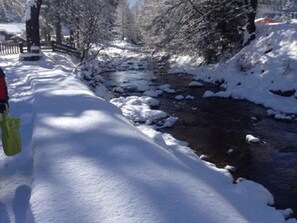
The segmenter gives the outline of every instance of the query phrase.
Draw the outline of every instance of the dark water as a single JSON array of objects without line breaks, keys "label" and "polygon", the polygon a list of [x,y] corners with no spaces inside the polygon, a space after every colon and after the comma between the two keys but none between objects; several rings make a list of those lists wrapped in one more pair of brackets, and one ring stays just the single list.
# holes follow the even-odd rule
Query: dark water
[{"label": "dark water", "polygon": [[[242,177],[255,181],[263,185],[274,195],[276,207],[281,209],[290,208],[294,210],[294,217],[297,217],[297,122],[279,121],[267,116],[265,108],[243,100],[221,99],[215,98],[203,99],[202,96],[206,90],[218,91],[219,87],[205,83],[204,87],[187,87],[192,77],[185,75],[155,75],[150,71],[125,71],[105,74],[103,76],[106,80],[106,86],[111,89],[116,86],[120,86],[125,89],[125,93],[120,94],[125,96],[132,95],[140,95],[139,90],[148,85],[153,89],[162,84],[170,84],[172,88],[178,91],[176,94],[164,94],[158,98],[161,104],[159,109],[164,111],[173,116],[178,117],[178,122],[171,128],[164,129],[163,131],[172,134],[175,138],[188,142],[190,147],[199,155],[204,154],[208,156],[210,162],[214,163],[219,167],[224,167],[228,165],[236,167],[236,170],[231,172],[235,179]],[[256,145],[251,145],[245,142],[245,137],[248,133],[260,138],[261,142]],[[195,96],[195,100],[186,100],[178,101],[173,98],[178,94]],[[232,153],[228,152],[232,148]]]}]

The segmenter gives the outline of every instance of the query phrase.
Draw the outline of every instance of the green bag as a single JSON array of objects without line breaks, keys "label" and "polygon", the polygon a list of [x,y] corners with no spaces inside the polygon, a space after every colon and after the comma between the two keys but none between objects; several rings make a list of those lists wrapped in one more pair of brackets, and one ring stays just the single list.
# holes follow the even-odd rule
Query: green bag
[{"label": "green bag", "polygon": [[19,130],[20,124],[20,119],[11,117],[7,114],[7,110],[5,110],[2,115],[2,120],[0,120],[0,123],[2,131],[2,142],[3,148],[5,155],[10,156],[16,155],[17,154],[21,152],[21,138]]}]

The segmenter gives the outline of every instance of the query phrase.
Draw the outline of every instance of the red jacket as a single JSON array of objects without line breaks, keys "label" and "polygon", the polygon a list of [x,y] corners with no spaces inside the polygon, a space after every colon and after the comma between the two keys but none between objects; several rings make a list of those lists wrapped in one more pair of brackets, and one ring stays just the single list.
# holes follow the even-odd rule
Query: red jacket
[{"label": "red jacket", "polygon": [[5,108],[5,105],[3,104],[7,104],[8,106],[8,95],[6,83],[5,79],[5,75],[3,71],[0,66],[0,112],[2,113]]}]

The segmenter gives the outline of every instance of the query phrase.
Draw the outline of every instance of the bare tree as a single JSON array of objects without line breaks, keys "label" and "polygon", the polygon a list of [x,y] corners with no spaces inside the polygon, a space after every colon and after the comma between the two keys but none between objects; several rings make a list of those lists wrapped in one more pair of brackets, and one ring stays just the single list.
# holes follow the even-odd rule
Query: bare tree
[{"label": "bare tree", "polygon": [[244,32],[253,33],[255,28],[253,20],[257,1],[255,0],[164,0],[159,1],[153,0],[145,0],[143,5],[141,14],[143,18],[138,18],[140,26],[142,30],[144,40],[150,44],[154,44],[156,49],[169,48],[178,51],[186,51],[202,55],[207,63],[211,63],[222,59],[232,54],[241,48],[244,43]]},{"label": "bare tree", "polygon": [[99,43],[105,40],[110,39],[115,16],[115,12],[118,2],[117,0],[99,0],[95,1],[91,0],[61,0],[61,6],[64,10],[63,19],[64,24],[68,26],[73,32],[75,41],[83,57],[87,56],[93,44]]},{"label": "bare tree", "polygon": [[127,0],[123,0],[119,2],[116,12],[116,19],[114,28],[114,32],[117,34],[120,39],[128,41],[128,42],[137,43],[139,42],[139,35],[140,37],[139,31],[135,24],[135,16],[129,6],[129,4]]}]

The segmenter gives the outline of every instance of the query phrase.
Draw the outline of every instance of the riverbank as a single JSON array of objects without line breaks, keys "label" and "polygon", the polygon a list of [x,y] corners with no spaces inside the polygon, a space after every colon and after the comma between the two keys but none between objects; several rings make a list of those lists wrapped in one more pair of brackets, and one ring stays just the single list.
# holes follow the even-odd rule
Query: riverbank
[{"label": "riverbank", "polygon": [[236,55],[224,63],[211,66],[203,66],[199,67],[201,60],[185,56],[180,56],[172,57],[170,61],[171,65],[170,73],[189,73],[193,75],[193,79],[197,81],[201,80],[212,83],[219,84],[224,90],[217,92],[207,92],[204,97],[218,97],[240,99],[244,99],[263,106],[267,109],[267,113],[272,116],[279,119],[296,120],[297,110],[297,78],[296,74],[297,70],[297,24],[296,21],[290,24],[281,24],[261,25],[257,27],[257,38],[250,45],[246,47]]}]

